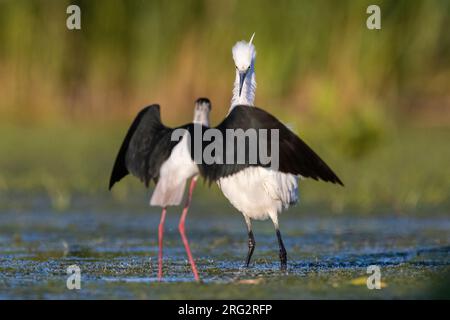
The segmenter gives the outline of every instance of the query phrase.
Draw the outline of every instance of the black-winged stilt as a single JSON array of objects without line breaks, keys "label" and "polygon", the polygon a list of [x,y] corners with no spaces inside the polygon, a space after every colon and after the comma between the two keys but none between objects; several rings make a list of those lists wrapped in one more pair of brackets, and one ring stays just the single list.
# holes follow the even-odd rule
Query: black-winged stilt
[{"label": "black-winged stilt", "polygon": [[[158,279],[162,280],[162,249],[164,226],[167,206],[178,206],[182,200],[187,180],[192,178],[187,197],[179,223],[179,229],[195,279],[199,280],[198,272],[191,252],[185,232],[185,221],[199,173],[197,165],[193,162],[188,145],[188,132],[193,131],[194,126],[198,125],[207,127],[209,123],[210,101],[204,98],[199,98],[195,104],[194,122],[177,128],[169,128],[162,124],[160,116],[160,105],[150,105],[139,112],[129,129],[117,155],[111,175],[109,185],[109,190],[117,182],[130,173],[139,178],[147,187],[152,180],[157,184],[150,200],[150,205],[162,207],[161,219],[158,230],[159,247],[158,262]],[[185,129],[183,136],[177,141],[172,141],[172,133],[177,129]]]}]

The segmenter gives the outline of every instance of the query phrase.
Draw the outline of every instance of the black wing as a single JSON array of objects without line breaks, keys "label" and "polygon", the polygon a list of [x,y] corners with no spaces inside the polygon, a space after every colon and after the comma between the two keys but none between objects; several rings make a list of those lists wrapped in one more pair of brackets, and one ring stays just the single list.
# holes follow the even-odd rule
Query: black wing
[{"label": "black wing", "polygon": [[[245,131],[249,129],[279,129],[279,164],[278,171],[333,183],[344,184],[321,158],[304,142],[276,118],[265,111],[256,107],[240,106],[236,106],[224,120],[224,121],[215,128],[220,130],[223,136],[226,137],[226,129],[241,129]],[[270,167],[270,164],[263,165],[258,156],[257,161],[250,164],[247,145],[246,152],[245,163],[241,164],[236,164],[236,154],[234,164],[220,164],[216,163],[210,164],[200,164],[199,169],[202,175],[209,181],[215,181],[223,177],[231,175],[251,166],[259,166]],[[266,143],[269,155],[271,152],[271,143],[270,134],[268,134]],[[223,151],[223,158],[226,159],[227,148],[225,147]],[[231,141],[232,145],[236,146],[236,141]],[[257,138],[259,143],[260,136],[258,134]]]},{"label": "black wing", "polygon": [[174,130],[163,125],[160,118],[160,106],[155,104],[142,109],[135,118],[128,131],[117,155],[111,175],[109,185],[109,190],[117,182],[130,173],[137,177],[148,186],[150,181],[158,179],[160,167],[169,156],[173,148],[178,142],[176,141],[171,141],[171,133]]}]

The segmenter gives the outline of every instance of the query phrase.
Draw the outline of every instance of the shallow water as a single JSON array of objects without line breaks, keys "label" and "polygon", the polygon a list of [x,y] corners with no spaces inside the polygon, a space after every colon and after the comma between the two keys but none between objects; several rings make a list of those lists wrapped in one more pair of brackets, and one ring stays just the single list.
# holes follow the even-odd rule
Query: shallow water
[{"label": "shallow water", "polygon": [[[288,252],[288,272],[279,272],[278,249],[274,230],[270,222],[256,222],[254,228],[256,247],[250,268],[243,268],[243,262],[247,249],[246,229],[242,217],[228,208],[214,208],[194,208],[188,215],[187,232],[202,280],[200,284],[194,282],[177,227],[180,211],[172,208],[168,213],[164,244],[164,282],[158,283],[156,276],[157,266],[157,228],[159,221],[159,211],[150,208],[147,212],[92,210],[78,210],[61,213],[40,209],[19,212],[9,211],[0,213],[0,298],[12,299],[29,298],[46,299],[147,298],[156,299],[185,298],[288,298],[411,298],[450,297],[449,277],[450,267],[450,217],[398,217],[386,215],[379,217],[298,215],[294,210],[282,216],[281,224],[285,245]],[[383,289],[370,291],[366,285],[368,265],[380,266]],[[72,264],[81,268],[81,290],[70,290],[66,288],[67,268]]]}]

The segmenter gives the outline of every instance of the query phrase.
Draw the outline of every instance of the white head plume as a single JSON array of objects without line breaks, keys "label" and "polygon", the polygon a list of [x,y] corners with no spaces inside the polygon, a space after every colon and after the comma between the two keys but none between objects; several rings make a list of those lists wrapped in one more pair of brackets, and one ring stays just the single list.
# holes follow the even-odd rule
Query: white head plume
[{"label": "white head plume", "polygon": [[255,35],[255,31],[252,35],[250,40],[249,43],[251,45],[254,37]]},{"label": "white head plume", "polygon": [[256,53],[255,46],[252,44],[255,34],[254,32],[249,42],[244,41],[240,41],[235,44],[232,49],[232,53],[236,68],[236,74],[233,91],[233,95],[231,103],[230,111],[237,105],[253,105],[255,96],[256,85],[255,74],[255,61]]},{"label": "white head plume", "polygon": [[256,56],[256,51],[254,46],[252,42],[254,38],[255,34],[254,32],[249,42],[244,41],[240,41],[236,43],[232,49],[233,60],[234,60],[236,66],[239,71],[244,71],[250,68],[252,63]]}]

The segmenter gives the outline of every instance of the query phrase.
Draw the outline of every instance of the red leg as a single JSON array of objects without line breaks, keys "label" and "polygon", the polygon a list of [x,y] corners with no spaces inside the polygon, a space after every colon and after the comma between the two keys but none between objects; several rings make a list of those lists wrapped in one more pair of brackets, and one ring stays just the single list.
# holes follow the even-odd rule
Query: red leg
[{"label": "red leg", "polygon": [[166,214],[166,210],[165,206],[162,210],[161,218],[158,230],[159,249],[158,256],[158,281],[162,281],[162,269],[163,249],[163,241],[164,225]]},{"label": "red leg", "polygon": [[196,175],[191,181],[188,197],[185,204],[179,224],[179,231],[181,235],[187,254],[190,265],[196,281],[199,281],[198,271],[197,270],[194,259],[193,258],[191,252],[185,232],[185,221],[187,214],[191,201],[193,192],[195,188],[197,179]]}]

